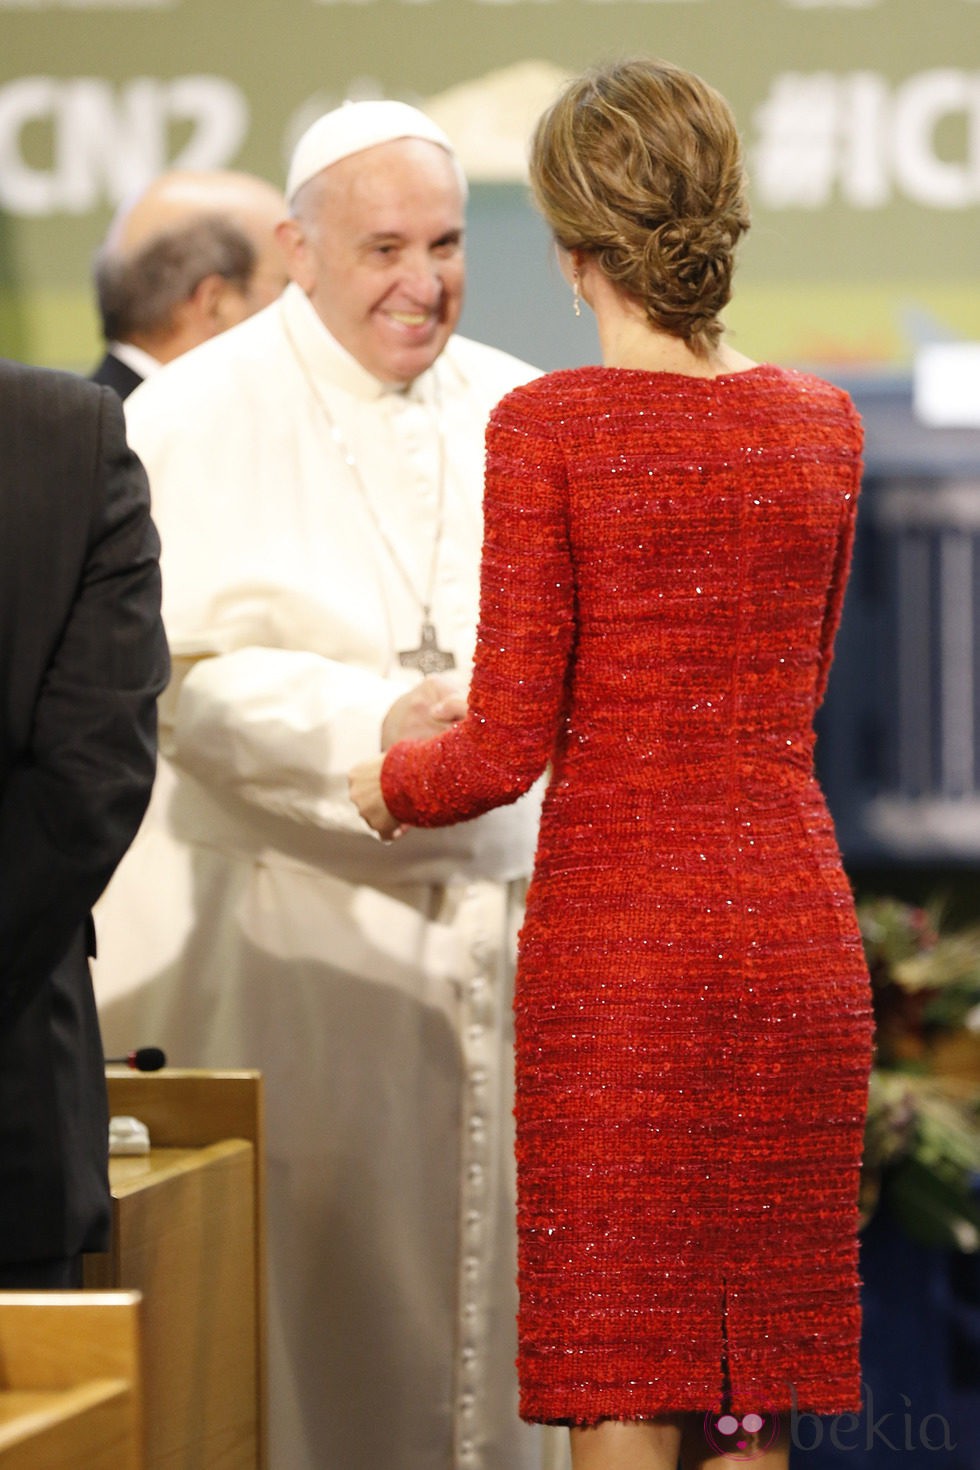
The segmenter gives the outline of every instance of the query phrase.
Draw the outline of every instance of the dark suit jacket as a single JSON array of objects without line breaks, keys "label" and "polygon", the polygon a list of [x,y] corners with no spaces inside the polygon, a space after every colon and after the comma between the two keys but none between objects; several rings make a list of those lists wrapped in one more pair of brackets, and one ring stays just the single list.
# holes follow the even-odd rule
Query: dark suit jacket
[{"label": "dark suit jacket", "polygon": [[136,832],[149,796],[155,767],[156,697],[167,680],[167,656],[159,610],[158,537],[150,519],[146,475],[126,444],[121,404],[115,393],[72,375],[27,368],[0,359],[0,1259],[9,1262],[70,1255],[105,1246],[108,1217],[106,1101],[103,1058],[89,970],[90,910]]},{"label": "dark suit jacket", "polygon": [[137,372],[113,354],[108,351],[90,377],[92,382],[112,388],[124,401],[144,379]]}]

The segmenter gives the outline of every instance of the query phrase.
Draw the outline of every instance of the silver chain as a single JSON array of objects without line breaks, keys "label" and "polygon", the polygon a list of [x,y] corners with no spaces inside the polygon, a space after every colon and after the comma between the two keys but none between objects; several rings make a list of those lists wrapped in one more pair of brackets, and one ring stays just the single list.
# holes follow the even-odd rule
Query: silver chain
[{"label": "silver chain", "polygon": [[421,610],[423,623],[430,623],[436,575],[444,530],[446,452],[444,436],[439,424],[440,407],[438,379],[433,372],[436,400],[433,414],[438,448],[438,486],[437,519],[425,597],[420,596],[413,579],[388,532],[374,504],[357,461],[333,414],[320,391],[283,312],[282,319],[285,333],[313,399],[322,412],[332,439],[346,466],[392,563]]}]

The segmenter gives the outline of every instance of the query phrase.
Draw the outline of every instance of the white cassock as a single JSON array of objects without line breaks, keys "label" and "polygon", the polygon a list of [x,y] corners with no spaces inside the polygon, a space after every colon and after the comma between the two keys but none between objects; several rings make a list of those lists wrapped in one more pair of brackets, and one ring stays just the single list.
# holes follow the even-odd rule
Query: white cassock
[{"label": "white cassock", "polygon": [[266,1080],[269,1175],[271,1470],[538,1470],[552,1454],[545,1433],[517,1422],[510,1026],[512,957],[536,835],[536,796],[452,830],[411,833],[388,847],[369,834],[346,797],[348,767],[378,749],[381,720],[396,697],[421,677],[396,656],[420,645],[421,610],[433,566],[432,621],[465,680],[473,651],[478,600],[484,424],[494,402],[535,370],[498,351],[454,337],[434,367],[403,393],[378,383],[332,341],[305,296],[293,285],[279,303],[171,364],[128,400],[129,439],[147,467],[163,546],[164,608],[176,674],[161,711],[164,756],[148,820],[98,910],[97,992],[108,1053],[161,1044],[173,1066],[261,1068]]}]

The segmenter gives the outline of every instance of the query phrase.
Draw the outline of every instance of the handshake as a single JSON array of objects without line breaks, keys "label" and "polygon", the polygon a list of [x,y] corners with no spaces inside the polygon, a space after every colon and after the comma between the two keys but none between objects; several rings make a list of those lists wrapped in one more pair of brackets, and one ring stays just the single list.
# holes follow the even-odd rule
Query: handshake
[{"label": "handshake", "polygon": [[440,734],[463,718],[466,712],[466,699],[456,680],[444,674],[434,674],[428,676],[394,702],[384,719],[381,732],[381,754],[356,765],[348,775],[348,786],[351,799],[366,823],[386,842],[400,837],[405,829],[392,815],[384,800],[381,787],[381,772],[385,751],[401,740],[425,740]]}]

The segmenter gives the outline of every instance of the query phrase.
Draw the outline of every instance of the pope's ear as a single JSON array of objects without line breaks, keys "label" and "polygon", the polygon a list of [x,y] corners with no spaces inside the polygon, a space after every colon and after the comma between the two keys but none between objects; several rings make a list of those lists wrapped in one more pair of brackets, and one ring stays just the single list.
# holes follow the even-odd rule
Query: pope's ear
[{"label": "pope's ear", "polygon": [[306,232],[300,221],[292,216],[278,223],[275,233],[277,241],[283,253],[290,278],[298,284],[305,293],[309,294],[315,284],[315,273]]}]

